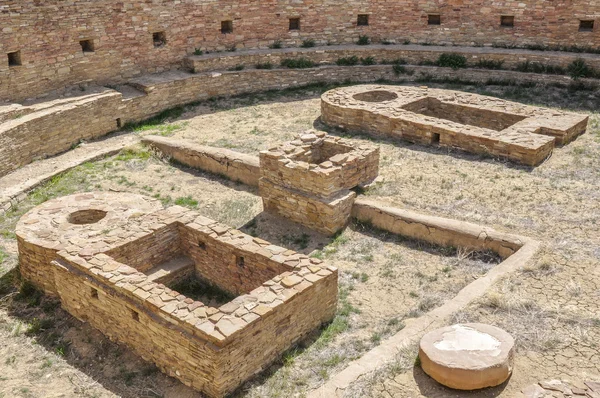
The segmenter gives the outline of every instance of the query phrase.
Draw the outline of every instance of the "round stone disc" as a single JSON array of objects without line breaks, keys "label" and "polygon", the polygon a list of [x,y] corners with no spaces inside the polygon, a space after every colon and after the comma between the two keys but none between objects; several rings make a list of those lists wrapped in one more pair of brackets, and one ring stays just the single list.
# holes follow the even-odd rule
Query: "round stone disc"
[{"label": "round stone disc", "polygon": [[501,329],[490,325],[475,323],[467,324],[458,324],[442,328],[429,332],[421,339],[419,353],[422,368],[424,372],[441,384],[454,389],[465,390],[472,390],[501,385],[512,373],[514,350],[514,340],[511,335]]}]

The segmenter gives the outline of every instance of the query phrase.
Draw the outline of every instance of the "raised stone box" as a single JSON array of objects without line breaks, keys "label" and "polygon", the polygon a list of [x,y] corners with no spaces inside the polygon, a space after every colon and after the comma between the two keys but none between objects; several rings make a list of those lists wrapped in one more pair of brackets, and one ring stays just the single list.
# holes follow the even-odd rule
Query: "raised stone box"
[{"label": "raised stone box", "polygon": [[259,181],[259,188],[265,210],[274,212],[326,234],[334,234],[347,224],[356,194],[350,189],[370,183],[377,177],[379,164],[379,148],[365,145],[355,146],[351,141],[329,136],[325,132],[309,132],[292,141],[260,153],[260,165],[261,177]]},{"label": "raised stone box", "polygon": [[470,152],[502,157],[531,166],[538,165],[548,157],[555,145],[564,145],[586,131],[589,116],[544,108],[528,106],[491,97],[461,92],[423,87],[408,87],[373,85],[361,85],[330,90],[322,95],[322,120],[327,124],[353,131],[364,132],[378,137],[399,138],[423,144],[438,144],[443,146],[454,147]]},{"label": "raised stone box", "polygon": [[[114,340],[125,343],[145,359],[153,362],[164,372],[212,397],[220,397],[232,391],[244,381],[264,368],[303,336],[334,317],[337,299],[337,270],[317,260],[232,229],[179,206],[163,209],[158,201],[138,195],[119,193],[84,193],[53,200],[35,208],[21,218],[16,228],[23,277],[61,300],[62,306],[74,316],[89,323]],[[213,288],[236,298],[218,305],[208,305],[178,292],[171,287],[187,278],[202,282],[211,289],[193,293],[206,294]]]}]

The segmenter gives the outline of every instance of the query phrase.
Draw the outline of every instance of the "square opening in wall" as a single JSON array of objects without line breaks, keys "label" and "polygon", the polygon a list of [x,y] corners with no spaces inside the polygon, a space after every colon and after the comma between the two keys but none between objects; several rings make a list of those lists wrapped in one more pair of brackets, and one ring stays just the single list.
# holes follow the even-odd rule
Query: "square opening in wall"
[{"label": "square opening in wall", "polygon": [[22,65],[21,56],[20,50],[15,52],[12,52],[7,54],[8,60],[8,64],[10,67]]},{"label": "square opening in wall", "polygon": [[289,21],[289,30],[300,30],[300,18],[290,18]]},{"label": "square opening in wall", "polygon": [[429,14],[428,17],[428,25],[441,25],[441,15],[439,14]]},{"label": "square opening in wall", "polygon": [[164,31],[162,32],[154,32],[152,38],[153,36],[153,41],[154,47],[161,47],[166,45],[167,41],[166,37],[166,33]]},{"label": "square opening in wall", "polygon": [[221,24],[221,32],[222,34],[226,34],[233,33],[233,22],[230,20],[226,21],[222,21]]},{"label": "square opening in wall", "polygon": [[503,27],[514,27],[514,16],[501,16],[501,18],[500,25]]},{"label": "square opening in wall", "polygon": [[81,40],[79,43],[84,53],[93,52],[95,51],[94,44],[93,40],[88,39],[86,40]]},{"label": "square opening in wall", "polygon": [[357,26],[368,26],[369,24],[369,15],[367,14],[359,14],[357,18]]},{"label": "square opening in wall", "polygon": [[579,30],[581,32],[592,32],[594,29],[594,20],[582,20],[580,21]]}]

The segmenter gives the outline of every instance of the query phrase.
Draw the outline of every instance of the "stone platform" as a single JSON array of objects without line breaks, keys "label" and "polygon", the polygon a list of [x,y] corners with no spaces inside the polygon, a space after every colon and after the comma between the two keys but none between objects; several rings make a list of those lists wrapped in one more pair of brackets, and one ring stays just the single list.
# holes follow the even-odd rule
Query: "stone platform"
[{"label": "stone platform", "polygon": [[321,96],[322,119],[326,124],[356,132],[362,132],[378,137],[403,139],[422,144],[436,144],[460,149],[469,152],[497,156],[530,166],[538,165],[548,157],[556,145],[564,145],[586,131],[589,117],[585,115],[526,105],[480,95],[440,89],[378,85],[360,85],[330,90]]},{"label": "stone platform", "polygon": [[[164,372],[211,397],[220,397],[229,393],[250,377],[263,369],[308,333],[334,317],[337,300],[337,269],[318,260],[272,244],[206,218],[193,211],[177,206],[164,209],[157,200],[133,194],[102,192],[93,192],[73,195],[46,202],[24,215],[16,226],[21,271],[24,278],[50,294],[59,297],[64,308],[79,320],[86,321],[112,339],[126,344],[145,359],[154,363]],[[236,298],[218,307],[206,305],[171,288],[184,278],[193,278]]]},{"label": "stone platform", "polygon": [[323,132],[308,131],[295,140],[260,153],[260,172],[259,189],[265,210],[273,212],[326,234],[333,235],[344,227],[349,220],[356,193],[350,190],[371,182],[378,176],[379,162],[379,148],[366,145],[357,146],[350,141],[328,135]]},{"label": "stone platform", "polygon": [[468,324],[458,324],[434,330],[426,334],[421,340],[419,350],[419,356],[423,371],[441,384],[451,388],[462,390],[472,390],[496,386],[506,381],[512,373],[514,352],[514,339],[506,332],[494,326],[475,323]]}]

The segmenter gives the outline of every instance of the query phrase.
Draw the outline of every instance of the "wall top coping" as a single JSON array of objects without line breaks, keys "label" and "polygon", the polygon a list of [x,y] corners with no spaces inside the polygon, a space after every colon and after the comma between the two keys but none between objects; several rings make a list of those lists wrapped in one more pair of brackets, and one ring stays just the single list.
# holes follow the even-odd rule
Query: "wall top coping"
[{"label": "wall top coping", "polygon": [[493,47],[453,46],[426,45],[410,44],[406,45],[402,44],[392,44],[388,45],[378,44],[371,44],[369,45],[344,45],[318,46],[306,48],[298,47],[275,49],[268,48],[264,49],[256,49],[240,50],[233,52],[213,52],[201,55],[191,55],[186,58],[192,61],[199,61],[215,59],[227,57],[237,57],[249,55],[267,55],[271,54],[275,55],[288,54],[294,55],[320,52],[325,53],[347,51],[359,51],[370,52],[374,50],[425,52],[454,53],[466,53],[475,55],[500,54],[545,55],[549,57],[573,57],[594,60],[600,59],[600,54],[588,53],[579,53],[560,51],[543,51],[523,49],[516,48],[512,49]]}]

